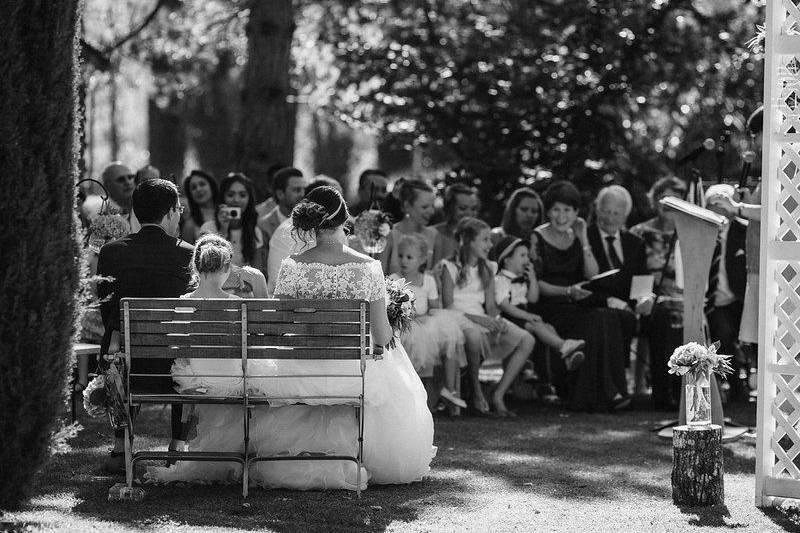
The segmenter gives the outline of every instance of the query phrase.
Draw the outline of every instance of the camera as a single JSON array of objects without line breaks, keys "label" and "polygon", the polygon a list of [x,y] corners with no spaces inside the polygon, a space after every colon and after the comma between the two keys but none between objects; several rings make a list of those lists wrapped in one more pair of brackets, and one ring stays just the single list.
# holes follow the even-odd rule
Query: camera
[{"label": "camera", "polygon": [[237,207],[220,207],[220,213],[227,213],[228,217],[232,220],[236,220],[241,218],[241,209]]}]

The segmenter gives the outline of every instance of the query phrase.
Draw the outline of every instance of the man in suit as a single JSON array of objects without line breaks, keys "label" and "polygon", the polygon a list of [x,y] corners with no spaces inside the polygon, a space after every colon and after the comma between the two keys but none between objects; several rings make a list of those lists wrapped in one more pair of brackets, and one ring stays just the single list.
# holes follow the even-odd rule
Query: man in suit
[{"label": "man in suit", "polygon": [[593,254],[597,261],[600,272],[619,268],[621,273],[607,291],[609,296],[628,304],[632,276],[648,274],[645,244],[642,239],[626,230],[624,226],[632,207],[632,198],[624,186],[612,185],[602,189],[598,194],[595,202],[596,222],[588,226],[587,235]]},{"label": "man in suit", "polygon": [[[728,218],[729,222],[720,231],[712,260],[707,292],[706,313],[711,341],[721,341],[719,353],[733,355],[731,363],[737,373],[744,359],[738,344],[739,328],[741,322],[747,278],[746,263],[746,244],[747,224],[739,219],[736,212],[731,212],[725,204],[734,203],[735,189],[731,184],[714,184],[706,190],[707,208]],[[735,397],[744,395],[743,385],[739,379],[730,379],[731,394]]]},{"label": "man in suit", "polygon": [[[177,187],[166,179],[146,180],[138,185],[132,195],[132,208],[142,227],[139,231],[119,240],[111,242],[101,248],[98,260],[97,275],[110,279],[98,283],[98,295],[101,301],[101,310],[105,331],[101,344],[101,354],[114,353],[120,349],[120,299],[126,297],[177,297],[187,292],[190,281],[190,264],[193,252],[192,246],[176,237],[183,208],[179,200]],[[124,432],[117,431],[114,449],[106,463],[107,469],[116,473],[124,471]],[[172,405],[172,439],[170,449],[178,450],[182,448],[181,405]],[[169,374],[172,361],[153,359],[136,363],[137,372]],[[172,390],[172,381],[170,377],[161,378],[131,379],[132,386]]]}]

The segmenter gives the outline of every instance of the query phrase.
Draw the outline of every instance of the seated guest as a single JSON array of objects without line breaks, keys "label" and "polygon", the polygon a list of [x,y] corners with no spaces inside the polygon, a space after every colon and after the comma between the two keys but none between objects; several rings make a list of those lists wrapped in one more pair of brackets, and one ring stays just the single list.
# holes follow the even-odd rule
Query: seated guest
[{"label": "seated guest", "polygon": [[[714,184],[706,190],[707,208],[727,217],[730,222],[721,228],[713,256],[706,296],[706,313],[711,341],[721,341],[720,353],[734,355],[731,362],[737,373],[743,358],[740,353],[738,342],[747,277],[745,245],[747,226],[724,206],[734,201],[735,190],[733,186],[726,184]],[[734,397],[743,396],[742,383],[737,379],[730,380],[731,392]]]},{"label": "seated guest", "polygon": [[284,164],[273,164],[268,167],[266,173],[266,178],[269,191],[267,191],[273,195],[267,197],[265,201],[258,203],[256,207],[257,216],[260,218],[271,212],[277,205],[277,203],[273,191],[274,176],[277,171],[287,166]]},{"label": "seated guest", "polygon": [[553,326],[543,321],[542,317],[532,312],[539,297],[538,281],[531,262],[528,242],[513,236],[505,236],[493,246],[489,257],[498,264],[498,273],[495,277],[495,289],[496,299],[502,315],[512,322],[525,329],[546,346],[555,349],[563,360],[568,373],[574,370],[584,361],[584,354],[581,350],[585,345],[585,341],[577,339],[562,339]]},{"label": "seated guest", "polygon": [[[105,330],[101,345],[101,354],[116,353],[120,347],[120,299],[126,297],[177,297],[186,292],[190,281],[188,266],[193,252],[193,247],[176,237],[182,208],[178,200],[178,191],[174,184],[162,179],[143,181],[132,194],[132,207],[142,226],[140,230],[122,239],[110,242],[101,248],[97,265],[97,274],[105,278],[97,287]],[[124,472],[124,431],[119,430],[115,433],[116,441],[106,467],[116,473]],[[180,405],[172,405],[172,435],[171,450],[182,449],[183,440]],[[166,359],[150,359],[137,362],[137,372],[148,373],[169,374],[170,362]],[[131,378],[132,384],[139,380],[139,385],[154,385],[161,381],[170,390],[172,386],[172,380],[155,377],[148,380],[144,378]]]},{"label": "seated guest", "polygon": [[258,218],[258,226],[268,242],[275,230],[281,223],[289,218],[294,207],[304,197],[306,186],[306,181],[301,171],[291,167],[285,167],[275,173],[273,181],[273,189],[277,204],[270,212],[263,216]]},{"label": "seated guest", "polygon": [[136,173],[136,183],[140,183],[144,180],[161,178],[161,173],[157,167],[148,164],[140,168]]},{"label": "seated guest", "polygon": [[233,265],[238,266],[250,266],[259,270],[263,268],[265,262],[264,253],[264,239],[261,231],[257,226],[257,219],[255,209],[255,200],[253,183],[242,173],[230,173],[222,182],[220,186],[220,201],[215,218],[204,223],[200,228],[199,234],[215,233],[222,236],[232,244],[234,250]]},{"label": "seated guest", "polygon": [[426,260],[426,268],[430,270],[433,266],[433,250],[437,232],[428,223],[434,211],[434,190],[430,185],[421,180],[402,180],[398,183],[399,189],[396,195],[403,215],[402,219],[395,224],[388,236],[386,247],[381,255],[381,262],[385,273],[395,272],[399,270],[399,258],[397,249],[400,239],[403,235],[418,234],[426,241],[428,253]]},{"label": "seated guest", "polygon": [[646,252],[643,240],[623,227],[632,208],[632,198],[624,187],[617,185],[611,185],[600,190],[595,201],[596,222],[588,226],[587,235],[600,272],[604,272],[613,269],[620,269],[621,273],[608,291],[608,295],[618,300],[623,307],[629,299],[632,276],[647,274]]},{"label": "seated guest", "polygon": [[400,269],[390,275],[392,279],[406,279],[415,295],[414,305],[416,312],[416,318],[410,330],[401,334],[401,340],[412,364],[421,378],[432,378],[435,366],[444,365],[444,376],[445,385],[438,391],[438,396],[450,402],[457,407],[468,407],[458,395],[460,367],[466,364],[464,349],[464,335],[452,311],[440,310],[440,300],[436,282],[430,274],[424,271],[427,255],[427,244],[418,234],[402,235],[398,248]]},{"label": "seated guest", "polygon": [[188,242],[193,243],[200,237],[200,229],[206,222],[214,220],[217,211],[219,195],[219,187],[213,176],[201,170],[192,170],[189,175],[185,177],[182,184],[183,194],[188,206],[189,216],[183,226],[181,237]]},{"label": "seated guest", "polygon": [[101,175],[101,180],[108,196],[105,207],[101,197],[97,195],[88,195],[82,206],[83,215],[90,222],[96,218],[104,207],[109,214],[124,214],[130,225],[131,203],[132,194],[136,186],[136,177],[129,167],[118,161],[115,161],[106,166]]},{"label": "seated guest", "polygon": [[[271,297],[273,293],[281,263],[289,255],[298,254],[316,245],[313,234],[306,235],[305,241],[297,236],[290,217],[278,226],[270,239],[269,244],[267,266],[267,293]],[[341,185],[338,181],[328,177],[318,177],[306,189],[306,195],[316,188],[323,186],[329,186],[334,188],[341,194],[343,193]]]},{"label": "seated guest", "polygon": [[432,262],[435,266],[441,260],[451,257],[457,247],[457,242],[455,238],[455,229],[459,221],[466,217],[476,217],[478,213],[479,203],[476,189],[463,183],[455,183],[445,188],[443,209],[445,220],[433,226],[437,233],[434,245]]},{"label": "seated guest", "polygon": [[483,360],[503,361],[505,366],[503,374],[492,395],[492,404],[498,416],[505,417],[517,416],[505,406],[504,397],[525,364],[533,350],[535,341],[531,334],[500,316],[495,299],[494,276],[497,271],[497,265],[487,259],[491,247],[490,227],[483,221],[468,216],[459,222],[456,231],[458,247],[453,257],[442,261],[441,277],[442,283],[442,302],[445,308],[460,311],[465,319],[461,323],[465,339],[465,348],[472,391],[472,405],[479,413],[488,414],[490,407],[483,394],[479,378],[479,369]]},{"label": "seated guest", "polygon": [[672,212],[664,209],[660,202],[663,198],[670,197],[683,199],[686,192],[686,184],[676,177],[663,177],[655,182],[650,191],[649,197],[657,216],[631,228],[631,233],[642,238],[645,243],[647,270],[654,275],[654,291],[656,299],[648,320],[642,322],[642,333],[647,342],[638,346],[641,355],[643,346],[647,346],[654,408],[658,410],[672,411],[677,409],[680,396],[680,379],[668,373],[667,361],[676,347],[683,344],[683,289],[677,284],[676,260],[679,255],[679,243],[676,237],[674,220]]},{"label": "seated guest", "polygon": [[503,213],[501,226],[492,229],[492,242],[496,244],[503,236],[515,236],[527,242],[530,241],[533,230],[542,223],[544,212],[542,201],[539,196],[534,190],[527,187],[521,187],[513,192],[509,198]]},{"label": "seated guest", "polygon": [[598,273],[598,265],[588,240],[586,223],[577,215],[582,201],[579,191],[570,182],[562,181],[551,184],[544,196],[544,207],[548,222],[536,229],[532,236],[536,274],[539,281],[540,299],[537,310],[545,321],[552,324],[562,337],[585,340],[585,361],[570,377],[568,402],[571,408],[578,410],[620,409],[630,404],[624,366],[629,347],[625,340],[631,338],[635,325],[635,318],[632,313],[608,307],[610,301],[603,295],[594,294],[583,287],[583,283]]},{"label": "seated guest", "polygon": [[358,191],[358,195],[356,203],[350,208],[350,212],[353,217],[357,217],[362,212],[374,206],[380,208],[387,195],[389,180],[387,174],[381,170],[377,169],[367,169],[362,172],[359,178]]}]

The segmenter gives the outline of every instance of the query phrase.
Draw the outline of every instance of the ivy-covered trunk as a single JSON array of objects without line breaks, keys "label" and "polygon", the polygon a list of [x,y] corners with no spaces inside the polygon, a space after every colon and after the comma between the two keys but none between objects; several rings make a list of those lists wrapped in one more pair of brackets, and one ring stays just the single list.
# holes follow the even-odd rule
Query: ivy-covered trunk
[{"label": "ivy-covered trunk", "polygon": [[13,0],[4,3],[0,24],[0,181],[4,192],[0,197],[0,509],[14,508],[23,501],[36,471],[43,466],[48,454],[50,437],[64,403],[64,393],[75,321],[79,257],[74,187],[78,152],[76,82],[78,74],[76,38],[80,0]]},{"label": "ivy-covered trunk", "polygon": [[248,40],[248,61],[244,74],[238,155],[239,169],[247,174],[256,184],[261,195],[265,195],[269,185],[266,181],[268,168],[276,163],[291,165],[293,158],[295,115],[295,106],[287,101],[290,90],[289,79],[291,43],[295,27],[292,0],[257,0],[250,3],[250,16],[246,31]]}]

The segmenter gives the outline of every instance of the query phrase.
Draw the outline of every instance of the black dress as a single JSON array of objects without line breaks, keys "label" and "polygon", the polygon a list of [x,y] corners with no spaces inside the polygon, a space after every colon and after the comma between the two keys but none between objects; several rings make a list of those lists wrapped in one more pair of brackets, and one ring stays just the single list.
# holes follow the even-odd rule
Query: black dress
[{"label": "black dress", "polygon": [[[570,408],[585,411],[602,411],[609,408],[616,395],[628,396],[625,366],[635,325],[635,316],[630,312],[606,308],[606,295],[594,294],[578,302],[572,302],[563,297],[547,297],[542,295],[535,309],[547,323],[552,324],[563,338],[573,338],[586,340],[584,364],[564,378],[565,394]],[[560,286],[569,286],[584,281],[582,245],[576,238],[571,246],[563,250],[548,244],[537,230],[537,238],[535,266],[538,280]]]}]

